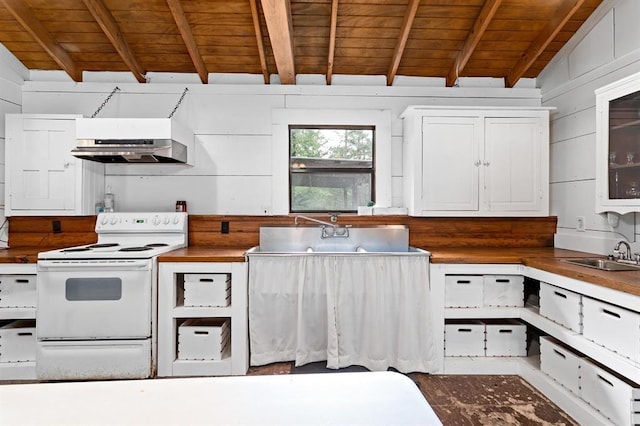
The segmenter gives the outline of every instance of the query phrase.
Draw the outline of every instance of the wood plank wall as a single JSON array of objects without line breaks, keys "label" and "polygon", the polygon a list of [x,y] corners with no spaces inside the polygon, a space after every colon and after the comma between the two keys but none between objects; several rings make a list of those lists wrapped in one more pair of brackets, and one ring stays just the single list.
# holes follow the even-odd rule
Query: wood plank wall
[{"label": "wood plank wall", "polygon": [[[373,225],[400,224],[409,226],[410,245],[423,248],[438,247],[553,247],[554,235],[556,231],[556,217],[527,218],[420,218],[405,216],[372,216],[340,215],[337,224],[350,225]],[[189,241],[191,246],[250,247],[259,245],[259,226],[264,225],[293,225],[294,221],[293,216],[230,216],[197,215],[189,217]],[[229,222],[229,234],[221,234],[222,222]],[[328,221],[328,215],[309,215],[314,218]]]},{"label": "wood plank wall", "polygon": [[[96,243],[98,235],[94,232],[96,216],[87,216],[73,217],[61,216],[39,217],[17,217],[9,217],[9,232],[8,245],[10,248],[25,247],[38,247],[57,248]],[[59,232],[54,228],[57,221],[59,224]]]},{"label": "wood plank wall", "polygon": [[[552,247],[557,221],[557,217],[515,218],[420,218],[405,216],[372,216],[340,215],[338,221],[339,225],[375,225],[400,224],[410,226],[410,245],[427,249],[439,247]],[[83,217],[9,217],[9,247],[66,247],[94,243],[98,239],[94,231],[96,216]],[[223,248],[252,247],[259,245],[259,228],[263,225],[294,225],[294,216],[189,215],[189,246],[209,246]],[[308,215],[313,218],[328,221],[328,215]],[[228,222],[229,233],[222,234],[222,222]],[[54,233],[54,221],[60,221],[60,233]],[[303,220],[301,224],[312,224]]]}]

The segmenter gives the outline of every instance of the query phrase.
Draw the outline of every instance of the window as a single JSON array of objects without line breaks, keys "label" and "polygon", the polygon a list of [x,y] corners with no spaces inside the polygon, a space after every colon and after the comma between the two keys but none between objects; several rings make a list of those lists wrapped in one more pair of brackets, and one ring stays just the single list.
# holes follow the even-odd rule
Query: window
[{"label": "window", "polygon": [[310,126],[290,125],[289,130],[289,162],[290,212],[356,212],[358,206],[363,206],[375,200],[374,190],[375,186],[374,160],[375,130],[374,126]]}]

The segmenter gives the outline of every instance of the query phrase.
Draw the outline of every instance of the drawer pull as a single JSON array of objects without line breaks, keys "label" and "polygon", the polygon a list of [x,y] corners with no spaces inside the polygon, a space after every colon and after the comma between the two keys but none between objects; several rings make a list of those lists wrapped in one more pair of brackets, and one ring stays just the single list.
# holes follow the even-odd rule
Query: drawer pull
[{"label": "drawer pull", "polygon": [[500,331],[499,329],[499,333],[511,333],[514,331],[510,329],[501,329]]},{"label": "drawer pull", "polygon": [[511,281],[508,279],[496,279],[495,281],[498,283],[508,283]]},{"label": "drawer pull", "polygon": [[567,296],[567,295],[561,293],[556,291],[554,291],[554,294],[562,298],[565,298],[566,300]]},{"label": "drawer pull", "polygon": [[562,354],[562,353],[555,349],[553,350],[554,352],[555,353],[564,359],[566,359],[566,355]]},{"label": "drawer pull", "polygon": [[21,284],[28,283],[29,283],[29,280],[27,279],[16,279],[17,284],[18,283],[23,283]]},{"label": "drawer pull", "polygon": [[606,309],[602,308],[602,312],[609,315],[619,319],[621,318],[621,315],[619,314]]},{"label": "drawer pull", "polygon": [[471,284],[471,281],[469,280],[457,280],[456,283],[459,284]]},{"label": "drawer pull", "polygon": [[202,278],[198,281],[203,282],[213,282],[214,280],[210,278]]},{"label": "drawer pull", "polygon": [[470,332],[473,331],[469,328],[460,328],[459,327],[458,332]]},{"label": "drawer pull", "polygon": [[18,336],[31,336],[34,334],[31,332],[20,332],[19,331]]},{"label": "drawer pull", "polygon": [[207,331],[195,331],[195,333],[193,334],[200,335],[207,335],[210,333]]},{"label": "drawer pull", "polygon": [[608,384],[609,386],[614,387],[613,383],[612,383],[608,380],[601,376],[602,375],[597,374],[597,377],[601,380]]}]

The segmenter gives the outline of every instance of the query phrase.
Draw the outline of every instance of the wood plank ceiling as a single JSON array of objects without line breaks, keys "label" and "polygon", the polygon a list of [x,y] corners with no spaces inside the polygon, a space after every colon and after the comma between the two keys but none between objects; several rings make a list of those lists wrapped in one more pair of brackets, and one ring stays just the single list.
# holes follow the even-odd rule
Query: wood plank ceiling
[{"label": "wood plank ceiling", "polygon": [[129,71],[142,84],[148,72],[197,73],[204,84],[210,73],[261,74],[268,85],[272,74],[277,74],[281,84],[295,84],[297,74],[324,74],[329,85],[336,74],[359,75],[384,75],[391,86],[396,76],[441,77],[451,87],[459,77],[486,77],[503,78],[507,87],[512,87],[519,79],[536,77],[545,66],[600,4],[603,0],[224,0],[0,0],[0,42],[30,70],[63,70],[75,81],[81,81],[83,71]]}]

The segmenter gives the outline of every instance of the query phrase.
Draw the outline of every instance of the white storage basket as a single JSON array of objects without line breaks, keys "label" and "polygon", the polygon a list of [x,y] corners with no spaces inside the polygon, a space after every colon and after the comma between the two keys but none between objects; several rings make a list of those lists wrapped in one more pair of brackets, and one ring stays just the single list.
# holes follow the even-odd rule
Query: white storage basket
[{"label": "white storage basket", "polygon": [[191,319],[186,321],[178,327],[178,359],[187,360],[221,360],[230,342],[230,319]]}]

